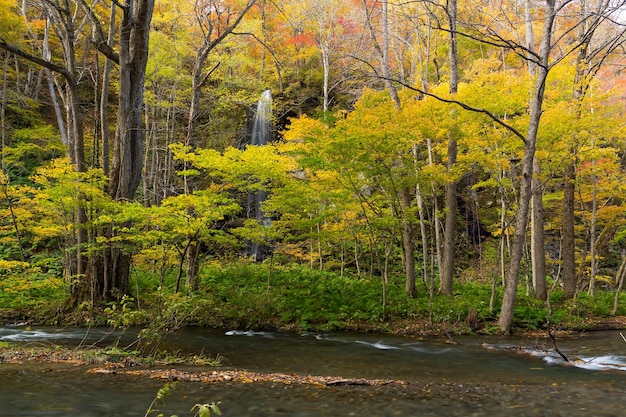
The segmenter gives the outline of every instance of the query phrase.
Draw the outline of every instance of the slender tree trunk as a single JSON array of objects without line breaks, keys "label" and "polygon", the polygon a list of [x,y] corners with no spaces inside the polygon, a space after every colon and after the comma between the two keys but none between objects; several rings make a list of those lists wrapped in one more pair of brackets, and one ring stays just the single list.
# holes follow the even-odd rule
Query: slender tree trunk
[{"label": "slender tree trunk", "polygon": [[622,261],[618,270],[616,277],[617,282],[618,286],[615,292],[613,307],[611,314],[615,315],[617,312],[619,304],[619,298],[624,282],[624,278],[626,274],[626,256],[622,255]]},{"label": "slender tree trunk", "polygon": [[[433,220],[435,239],[435,246],[436,264],[441,276],[442,262],[443,264],[441,250],[442,246],[441,225],[439,219],[439,208],[437,195],[436,191],[433,186],[432,192],[433,196]],[[433,166],[434,163],[432,155],[433,153],[431,140],[427,139],[428,152],[429,158],[429,166]]]},{"label": "slender tree trunk", "polygon": [[564,178],[563,191],[562,236],[562,269],[563,291],[563,299],[566,300],[575,297],[577,289],[576,269],[575,258],[575,239],[574,230],[575,218],[574,214],[575,196],[575,166],[573,162],[567,164]]},{"label": "slender tree trunk", "polygon": [[434,288],[432,276],[429,273],[429,262],[428,241],[428,237],[426,227],[426,219],[423,204],[423,199],[419,185],[416,188],[416,203],[418,208],[418,212],[420,224],[420,230],[422,247],[423,265],[422,264],[423,272],[423,280],[428,289],[429,295],[432,299],[434,295]]},{"label": "slender tree trunk", "polygon": [[[538,176],[540,172],[540,161],[535,157],[534,166],[534,172],[532,184],[533,189],[532,206],[532,219],[531,256],[533,287],[534,294],[537,299],[546,301],[547,297],[545,261],[544,209],[543,211],[543,188]],[[524,0],[524,15],[526,30],[525,39],[526,47],[531,53],[535,51],[534,44],[534,34],[530,0]],[[536,65],[529,55],[527,58],[528,71],[531,76],[536,76]]]},{"label": "slender tree trunk", "polygon": [[[443,262],[441,270],[441,293],[447,295],[452,295],[453,291],[453,283],[455,260],[456,196],[457,190],[455,181],[449,177],[446,185],[445,202],[445,223],[443,249]],[[449,61],[450,73],[449,90],[451,94],[456,94],[458,89],[458,62],[457,39],[456,27],[457,23],[457,0],[450,0],[448,3],[448,15],[450,31],[449,34]],[[450,176],[456,160],[457,156],[456,128],[449,132],[447,158],[447,171]]]},{"label": "slender tree trunk", "polygon": [[[68,136],[62,110],[58,102],[57,95],[52,72],[49,68],[45,68],[49,92],[54,110],[58,128],[61,138],[63,144],[68,145]],[[50,20],[46,18],[46,23],[43,42],[43,58],[49,62],[51,59],[51,53],[49,49],[49,36]]]},{"label": "slender tree trunk", "polygon": [[449,68],[450,72],[449,89],[452,94],[456,94],[458,89],[458,79],[459,75],[458,70],[458,59],[457,36],[457,0],[448,0],[448,15],[450,32],[449,30]]},{"label": "slender tree trunk", "polygon": [[539,128],[545,89],[545,85],[549,70],[549,58],[552,47],[551,43],[554,23],[556,15],[555,8],[555,0],[546,0],[543,32],[539,54],[539,62],[535,84],[529,110],[530,114],[529,124],[524,146],[524,154],[522,160],[522,174],[520,186],[520,193],[515,221],[515,229],[507,278],[498,325],[503,333],[510,333],[513,322],[518,282],[526,235],[526,230],[528,222],[529,204],[532,194],[532,187],[533,167],[537,135]]},{"label": "slender tree trunk", "polygon": [[414,250],[414,232],[411,220],[408,216],[408,212],[410,208],[410,202],[411,198],[408,190],[402,190],[400,193],[400,201],[402,209],[402,246],[404,261],[405,277],[405,290],[409,297],[414,298],[416,297],[416,276]]},{"label": "slender tree trunk", "polygon": [[[532,14],[531,11],[532,7],[531,0],[524,0],[524,14],[526,34],[526,48],[530,51],[534,51],[534,35]],[[527,57],[527,61],[528,69],[529,73],[534,76],[536,73],[536,65],[530,58],[532,57]]]},{"label": "slender tree trunk", "polygon": [[[110,154],[109,145],[110,141],[108,115],[108,109],[109,87],[111,79],[111,73],[112,61],[105,57],[105,62],[103,71],[100,108],[100,115],[101,119],[100,123],[102,142],[101,156],[102,162],[102,168],[105,175],[109,175],[109,166]],[[113,2],[111,3],[110,22],[107,44],[111,47],[113,46],[115,33],[116,4]]]},{"label": "slender tree trunk", "polygon": [[[422,251],[423,263],[422,268],[424,284],[427,286],[429,297],[432,298],[434,294],[434,283],[432,277],[429,273],[429,263],[428,240],[426,225],[426,219],[423,204],[423,198],[419,184],[416,184],[415,190],[416,202],[419,217]],[[413,153],[414,163],[417,164],[418,157],[417,150],[417,146],[414,144],[412,149]],[[417,166],[416,164],[415,169],[416,180],[417,180],[418,174]]]},{"label": "slender tree trunk", "polygon": [[[445,202],[446,209],[445,220],[443,250],[441,276],[441,284],[440,293],[447,295],[452,295],[453,291],[453,282],[455,259],[454,260],[455,244],[456,212],[456,183],[449,179],[446,185]],[[448,141],[448,154],[447,169],[450,174],[456,161],[457,149],[455,138]]]},{"label": "slender tree trunk", "polygon": [[389,59],[389,23],[388,0],[382,0],[382,8],[383,16],[382,29],[383,33],[382,56],[382,71],[385,79],[385,83],[393,102],[397,109],[400,109],[401,105],[397,90],[391,79],[391,75]]},{"label": "slender tree trunk", "polygon": [[535,157],[534,166],[534,173],[532,183],[532,235],[531,240],[532,244],[531,249],[532,277],[534,294],[537,299],[545,301],[547,297],[545,259],[544,215],[543,208],[543,188],[540,180],[538,176],[540,169],[539,161]]},{"label": "slender tree trunk", "polygon": [[[596,235],[597,212],[598,208],[597,193],[597,180],[595,174],[592,174],[592,206],[591,221],[589,233],[590,244],[590,279],[588,293],[592,297],[595,293],[595,289],[597,270],[597,258]],[[595,160],[591,162],[595,166]]]}]

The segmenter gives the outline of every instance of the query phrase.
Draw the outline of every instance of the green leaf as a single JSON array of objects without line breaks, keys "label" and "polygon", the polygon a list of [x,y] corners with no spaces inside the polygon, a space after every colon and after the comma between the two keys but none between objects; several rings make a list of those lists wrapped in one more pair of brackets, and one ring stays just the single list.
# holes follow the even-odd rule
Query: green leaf
[{"label": "green leaf", "polygon": [[216,415],[221,416],[222,414],[220,409],[219,408],[217,404],[213,403],[210,406],[211,409]]}]

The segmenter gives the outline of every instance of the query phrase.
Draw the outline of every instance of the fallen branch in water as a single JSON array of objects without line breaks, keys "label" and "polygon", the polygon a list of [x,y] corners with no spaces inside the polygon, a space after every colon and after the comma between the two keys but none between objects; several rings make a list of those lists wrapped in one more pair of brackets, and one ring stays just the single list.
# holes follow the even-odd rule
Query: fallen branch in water
[{"label": "fallen branch in water", "polygon": [[561,357],[565,362],[570,362],[568,358],[560,351],[557,345],[555,336],[554,335],[551,327],[548,327],[548,334],[553,343],[554,348],[555,350]]},{"label": "fallen branch in water", "polygon": [[287,384],[302,384],[322,386],[371,386],[394,385],[407,385],[406,381],[350,378],[304,375],[273,373],[260,373],[245,371],[227,371],[193,372],[171,369],[167,370],[161,369],[139,369],[117,368],[95,368],[88,372],[98,374],[115,374],[132,375],[176,381],[214,383],[226,382],[249,383],[256,383],[271,382]]}]

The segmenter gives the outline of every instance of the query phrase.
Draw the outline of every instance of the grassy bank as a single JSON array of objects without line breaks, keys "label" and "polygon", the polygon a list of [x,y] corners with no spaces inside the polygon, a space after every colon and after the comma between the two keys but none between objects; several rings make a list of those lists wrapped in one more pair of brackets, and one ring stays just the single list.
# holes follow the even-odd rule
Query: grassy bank
[{"label": "grassy bank", "polygon": [[[201,272],[199,290],[192,294],[174,293],[174,277],[161,277],[147,271],[133,271],[132,294],[117,302],[104,305],[85,303],[75,310],[67,312],[63,307],[68,294],[66,284],[56,278],[31,279],[29,286],[12,285],[11,279],[5,279],[0,294],[0,309],[5,320],[26,320],[32,323],[51,324],[93,324],[126,327],[134,325],[148,326],[147,332],[160,333],[191,324],[203,326],[237,328],[266,328],[296,330],[353,330],[421,334],[496,332],[495,322],[501,300],[501,288],[497,286],[494,301],[490,307],[492,292],[491,283],[456,282],[454,296],[429,295],[425,284],[419,284],[417,299],[405,296],[402,276],[393,278],[387,283],[385,296],[380,278],[367,276],[357,277],[305,268],[301,266],[283,266],[272,268],[267,264],[232,263],[210,265]],[[549,325],[559,329],[584,329],[601,322],[621,322],[611,315],[614,293],[599,291],[594,298],[581,293],[575,300],[561,302],[561,292],[552,291],[549,304],[527,297],[520,288],[515,317],[515,328],[522,330],[542,329]],[[626,315],[626,309],[620,305],[617,316]]]}]

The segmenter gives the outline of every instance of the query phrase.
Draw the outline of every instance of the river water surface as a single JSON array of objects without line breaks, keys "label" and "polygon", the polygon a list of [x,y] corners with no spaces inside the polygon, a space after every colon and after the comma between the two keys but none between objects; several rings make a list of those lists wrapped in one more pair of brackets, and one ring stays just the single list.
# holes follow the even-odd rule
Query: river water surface
[{"label": "river water surface", "polygon": [[[178,332],[167,343],[168,349],[224,357],[221,368],[253,371],[319,375],[348,378],[392,379],[406,381],[402,386],[324,388],[276,383],[241,384],[237,383],[180,383],[159,409],[166,415],[191,416],[190,409],[195,403],[218,402],[225,416],[255,417],[260,416],[442,416],[623,416],[626,393],[626,345],[619,332],[592,332],[580,337],[559,340],[559,348],[574,364],[566,365],[546,341],[482,336],[455,338],[454,343],[441,339],[420,339],[376,334],[328,333],[293,334],[245,331],[230,331],[189,328]],[[62,364],[33,363],[21,365],[0,364],[0,416],[142,416],[164,381],[126,375],[95,375],[86,372],[87,367]],[[121,335],[111,334],[105,329],[79,329],[0,327],[0,341],[28,344],[48,343],[62,345],[130,343],[135,336],[129,332]],[[186,367],[187,370],[208,370]]]}]

